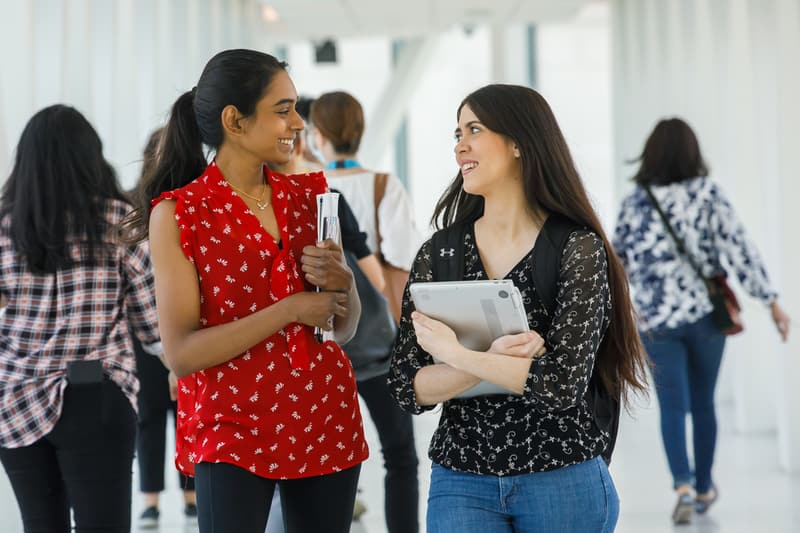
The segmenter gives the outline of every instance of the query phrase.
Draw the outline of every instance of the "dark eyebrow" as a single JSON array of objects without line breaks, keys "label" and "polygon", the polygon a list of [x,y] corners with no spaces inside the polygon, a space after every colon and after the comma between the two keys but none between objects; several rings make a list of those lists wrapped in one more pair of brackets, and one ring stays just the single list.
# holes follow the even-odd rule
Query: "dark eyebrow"
[{"label": "dark eyebrow", "polygon": [[[464,127],[469,128],[474,125],[482,125],[479,120],[475,120],[468,122]],[[458,135],[461,131],[461,128],[459,127],[454,130],[454,134]]]},{"label": "dark eyebrow", "polygon": [[296,100],[291,98],[284,98],[273,104],[273,107],[275,107],[287,104],[291,104],[295,103]]}]

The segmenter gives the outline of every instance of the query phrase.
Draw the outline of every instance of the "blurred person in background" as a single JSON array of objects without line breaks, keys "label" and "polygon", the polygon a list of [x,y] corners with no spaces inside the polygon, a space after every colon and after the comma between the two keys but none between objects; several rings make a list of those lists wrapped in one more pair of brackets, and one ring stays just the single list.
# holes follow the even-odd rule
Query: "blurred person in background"
[{"label": "blurred person in background", "polygon": [[311,129],[309,135],[316,152],[324,159],[325,173],[332,187],[340,191],[347,200],[356,216],[360,227],[368,236],[367,244],[378,256],[383,266],[386,285],[384,291],[395,319],[399,321],[402,294],[414,256],[423,239],[414,222],[413,209],[407,192],[398,178],[391,174],[377,172],[363,167],[358,160],[358,152],[365,129],[365,121],[362,105],[349,93],[338,91],[323,94],[312,102],[310,112]]},{"label": "blurred person in background", "polygon": [[[659,121],[646,141],[634,180],[636,187],[622,202],[614,238],[614,246],[628,272],[639,320],[638,326],[654,366],[652,373],[659,403],[661,434],[677,497],[672,519],[677,524],[689,523],[694,513],[705,513],[719,496],[712,474],[717,435],[717,421],[714,396],[726,338],[712,317],[713,306],[704,280],[730,269],[750,295],[765,303],[784,342],[789,332],[789,318],[777,302],[777,293],[769,281],[764,264],[720,186],[710,179],[695,133],[686,122],[677,117]],[[687,448],[686,415],[691,415],[694,465],[690,464]],[[659,214],[659,208],[667,219],[669,229]]]},{"label": "blurred person in background", "polygon": [[77,531],[130,532],[132,476],[136,425],[136,395],[139,388],[129,326],[149,353],[160,353],[151,263],[146,243],[125,246],[117,237],[116,227],[131,208],[118,184],[114,170],[103,157],[101,141],[93,127],[76,109],[58,104],[41,110],[30,119],[20,138],[13,167],[0,199],[0,292],[7,307],[0,318],[0,458],[13,487],[26,532],[71,532],[71,510]]},{"label": "blurred person in background", "polygon": [[[340,191],[354,212],[358,227],[366,233],[368,250],[376,252],[359,260],[359,265],[376,289],[385,293],[393,315],[397,320],[400,298],[408,276],[408,269],[422,238],[414,226],[411,206],[407,193],[397,177],[385,174],[381,175],[361,167],[356,158],[364,130],[364,120],[362,106],[352,95],[343,92],[325,93],[311,103],[309,119],[313,125],[309,133],[313,143],[326,162],[325,173],[332,188]],[[358,391],[365,403],[378,433],[386,472],[384,480],[384,512],[389,533],[416,533],[419,529],[419,510],[418,465],[412,415],[401,410],[393,399],[387,384],[391,346],[387,346],[385,364],[380,372],[360,375],[357,368]],[[398,310],[392,309],[392,296],[397,297]],[[366,509],[361,506],[357,506],[356,516]],[[376,192],[376,188],[386,192]]]},{"label": "blurred person in background", "polygon": [[[160,514],[160,494],[165,488],[164,472],[167,440],[167,424],[169,412],[177,421],[176,382],[160,359],[153,357],[143,350],[141,343],[134,337],[134,350],[137,366],[137,376],[139,380],[137,433],[136,444],[136,455],[139,467],[139,487],[143,497],[145,507],[139,516],[138,527],[144,529],[158,528]],[[183,511],[188,523],[196,522],[197,514],[194,479],[178,472],[178,482],[183,494],[184,507]],[[164,128],[160,128],[151,134],[144,149],[141,176],[149,175],[156,161],[158,145]],[[131,196],[136,197],[135,189]]]}]

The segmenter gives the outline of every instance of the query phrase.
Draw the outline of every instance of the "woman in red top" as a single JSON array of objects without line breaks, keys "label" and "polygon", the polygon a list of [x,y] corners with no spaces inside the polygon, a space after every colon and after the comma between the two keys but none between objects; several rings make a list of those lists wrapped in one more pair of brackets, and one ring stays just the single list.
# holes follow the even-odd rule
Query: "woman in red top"
[{"label": "woman in red top", "polygon": [[[285,163],[291,155],[293,139],[303,125],[294,107],[298,95],[283,63],[264,53],[246,50],[229,50],[215,55],[206,66],[196,87],[176,100],[152,175],[145,176],[140,207],[130,225],[143,235],[148,227],[155,274],[159,321],[165,356],[171,369],[180,377],[176,464],[183,473],[195,476],[200,532],[263,532],[276,483],[280,484],[286,528],[290,532],[348,532],[360,467],[367,455],[353,372],[348,359],[335,341],[317,342],[312,327],[333,328],[337,342],[346,342],[354,332],[360,309],[352,278],[338,246],[332,242],[316,243],[316,195],[328,189],[321,172],[289,177],[271,172],[262,162]],[[202,144],[215,150],[215,159],[207,166]]]}]

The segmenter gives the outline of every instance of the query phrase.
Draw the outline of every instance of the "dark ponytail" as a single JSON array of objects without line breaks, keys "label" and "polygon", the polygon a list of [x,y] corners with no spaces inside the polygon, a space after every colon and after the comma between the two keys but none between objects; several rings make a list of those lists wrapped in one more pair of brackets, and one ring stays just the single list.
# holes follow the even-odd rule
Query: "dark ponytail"
[{"label": "dark ponytail", "polygon": [[127,242],[137,242],[147,238],[150,214],[150,201],[165,192],[185,186],[200,175],[207,165],[199,128],[195,117],[194,104],[195,89],[182,94],[173,105],[168,123],[162,132],[156,152],[144,171],[133,195],[135,210],[123,221],[123,236]]},{"label": "dark ponytail", "polygon": [[123,238],[128,242],[137,242],[147,238],[150,215],[150,202],[165,192],[183,187],[202,175],[208,163],[203,145],[214,151],[221,145],[224,139],[221,117],[223,109],[229,105],[234,105],[245,118],[255,113],[257,103],[263,96],[276,73],[286,69],[286,64],[267,54],[251,50],[235,49],[221,52],[212,57],[205,67],[195,88],[182,94],[172,107],[170,118],[160,141],[154,163],[142,177],[135,193],[135,210],[125,220],[122,225]]}]

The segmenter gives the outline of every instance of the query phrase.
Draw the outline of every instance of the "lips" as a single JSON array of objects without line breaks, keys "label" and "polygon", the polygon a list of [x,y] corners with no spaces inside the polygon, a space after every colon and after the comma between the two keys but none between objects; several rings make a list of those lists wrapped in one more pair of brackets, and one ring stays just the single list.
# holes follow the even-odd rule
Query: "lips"
[{"label": "lips", "polygon": [[279,146],[280,146],[284,148],[288,151],[292,151],[294,147],[294,140],[293,138],[287,139],[280,138],[278,141]]},{"label": "lips", "polygon": [[458,163],[461,169],[462,175],[466,175],[475,169],[478,165],[477,161],[465,160]]}]

